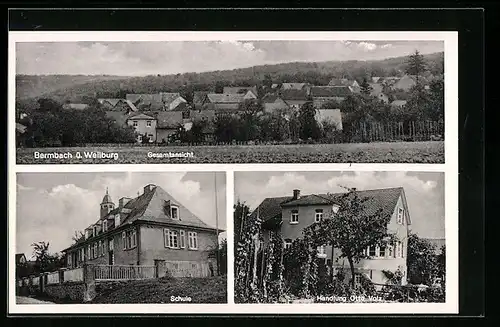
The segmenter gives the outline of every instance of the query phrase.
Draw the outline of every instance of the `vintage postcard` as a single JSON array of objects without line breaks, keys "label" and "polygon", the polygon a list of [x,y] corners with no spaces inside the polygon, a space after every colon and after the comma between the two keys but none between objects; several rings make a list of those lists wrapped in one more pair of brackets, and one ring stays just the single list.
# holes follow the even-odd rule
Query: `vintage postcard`
[{"label": "vintage postcard", "polygon": [[458,32],[254,32],[60,32],[9,32],[8,92],[9,313],[16,314],[399,314],[458,314]]}]

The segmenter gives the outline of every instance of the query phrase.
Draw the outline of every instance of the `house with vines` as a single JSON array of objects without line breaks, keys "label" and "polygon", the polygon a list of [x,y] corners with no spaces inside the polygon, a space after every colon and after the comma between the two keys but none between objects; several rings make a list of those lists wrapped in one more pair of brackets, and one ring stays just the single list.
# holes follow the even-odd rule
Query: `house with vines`
[{"label": "house with vines", "polygon": [[[255,277],[253,283],[264,284],[271,266],[280,267],[269,260],[284,262],[281,258],[276,259],[277,252],[284,253],[291,247],[294,241],[303,237],[305,229],[313,224],[332,217],[338,213],[340,197],[346,193],[320,193],[303,195],[297,188],[288,195],[264,199],[259,205],[249,216],[249,221],[255,221],[257,228],[253,232],[253,241],[255,253],[250,253],[250,258],[252,269],[247,274]],[[356,284],[361,283],[362,278],[368,279],[375,284],[383,284],[387,282],[387,271],[393,272],[398,271],[402,274],[401,284],[406,284],[407,274],[407,242],[411,220],[403,187],[356,191],[358,196],[363,199],[363,207],[364,213],[368,216],[375,213],[388,217],[387,232],[393,236],[393,241],[386,245],[366,247],[364,258],[354,263],[355,271],[354,279]],[[350,265],[340,249],[326,244],[315,249],[316,260],[325,265],[333,275],[340,271],[344,271],[345,281],[351,280]],[[282,244],[282,249],[276,248],[276,239]],[[283,272],[278,269],[274,268],[274,274]]]}]

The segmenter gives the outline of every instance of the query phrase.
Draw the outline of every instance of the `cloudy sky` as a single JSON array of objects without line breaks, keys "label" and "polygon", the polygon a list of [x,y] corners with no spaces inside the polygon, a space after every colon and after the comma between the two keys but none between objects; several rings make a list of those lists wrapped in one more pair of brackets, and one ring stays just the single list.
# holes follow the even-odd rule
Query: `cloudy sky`
[{"label": "cloudy sky", "polygon": [[[137,197],[137,192],[143,193],[143,187],[151,183],[160,186],[206,223],[215,227],[215,172],[203,172],[179,173],[175,172],[161,173],[128,173],[18,173],[17,178],[17,188],[16,253],[24,253],[29,258],[32,253],[31,243],[41,241],[50,241],[50,251],[54,252],[62,250],[70,245],[75,231],[82,230],[99,218],[100,203],[108,186],[113,201],[117,204],[119,198],[126,196],[132,198]],[[225,174],[220,171],[217,175],[217,188],[218,216],[219,228],[226,229],[226,197]]]},{"label": "cloudy sky", "polygon": [[444,51],[444,41],[290,41],[190,41],[126,42],[38,42],[16,43],[16,74],[101,74],[135,76],[221,70],[249,67],[259,65],[298,61],[361,60],[374,60],[407,55],[418,49],[422,54]]},{"label": "cloudy sky", "polygon": [[300,172],[235,172],[235,201],[240,200],[247,203],[253,211],[261,201],[268,197],[287,196],[292,194],[292,189],[301,189],[301,194],[345,192],[339,185],[355,187],[361,190],[391,187],[403,187],[406,195],[412,222],[411,230],[422,237],[435,238],[444,238],[445,215],[444,210],[444,174],[432,172]]}]

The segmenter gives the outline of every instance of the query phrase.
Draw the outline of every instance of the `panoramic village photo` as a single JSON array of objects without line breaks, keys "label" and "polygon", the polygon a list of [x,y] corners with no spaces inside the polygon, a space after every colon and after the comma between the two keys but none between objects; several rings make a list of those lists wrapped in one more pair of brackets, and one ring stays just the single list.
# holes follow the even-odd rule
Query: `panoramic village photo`
[{"label": "panoramic village photo", "polygon": [[224,172],[132,172],[92,173],[17,173],[16,255],[16,304],[84,303],[89,304],[116,303],[227,303],[226,178]]},{"label": "panoramic village photo", "polygon": [[18,164],[74,163],[80,164],[183,163],[444,163],[444,41],[300,40],[222,40],[214,41],[16,42],[15,103],[16,158]]},{"label": "panoramic village photo", "polygon": [[444,195],[444,172],[352,172],[325,171],[321,172],[235,172],[234,237],[234,303],[386,303],[445,302],[446,268]]}]

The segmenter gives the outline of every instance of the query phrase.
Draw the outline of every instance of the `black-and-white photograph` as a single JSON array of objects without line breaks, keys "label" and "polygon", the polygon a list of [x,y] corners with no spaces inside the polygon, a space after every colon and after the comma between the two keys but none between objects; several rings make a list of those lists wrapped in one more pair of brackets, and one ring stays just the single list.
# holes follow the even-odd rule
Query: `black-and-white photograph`
[{"label": "black-and-white photograph", "polygon": [[443,40],[257,40],[222,39],[203,41],[91,41],[15,42],[15,127],[18,164],[75,163],[79,164],[194,163],[444,163],[444,76],[445,56]]},{"label": "black-and-white photograph", "polygon": [[410,303],[423,302],[446,303],[446,276],[445,217],[444,172],[387,172],[371,171],[357,172],[323,171],[319,172],[235,172],[234,239],[235,303]]},{"label": "black-and-white photograph", "polygon": [[52,304],[85,303],[89,304],[120,303],[227,303],[226,181],[225,172],[162,172],[52,173],[17,173],[16,255],[16,304]]}]

